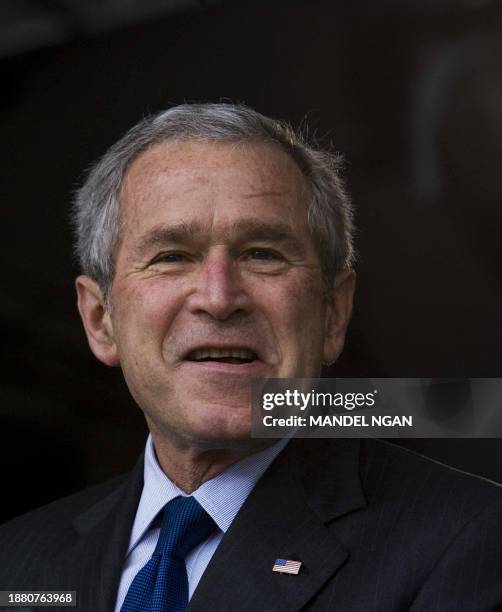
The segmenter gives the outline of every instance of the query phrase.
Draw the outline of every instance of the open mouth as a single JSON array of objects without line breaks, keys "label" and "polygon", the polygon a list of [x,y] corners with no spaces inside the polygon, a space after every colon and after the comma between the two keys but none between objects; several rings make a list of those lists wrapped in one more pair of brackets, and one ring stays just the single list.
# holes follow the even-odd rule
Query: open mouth
[{"label": "open mouth", "polygon": [[247,348],[201,348],[190,351],[185,359],[194,362],[218,362],[232,364],[248,364],[258,359],[257,354]]}]

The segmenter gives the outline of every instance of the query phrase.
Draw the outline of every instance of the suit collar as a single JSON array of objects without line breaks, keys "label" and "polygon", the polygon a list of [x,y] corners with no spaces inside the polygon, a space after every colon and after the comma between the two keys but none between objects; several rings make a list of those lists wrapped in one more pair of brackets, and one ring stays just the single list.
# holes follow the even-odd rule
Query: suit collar
[{"label": "suit collar", "polygon": [[[305,440],[293,440],[263,476],[243,506],[218,548],[192,598],[187,610],[193,612],[207,610],[209,603],[217,608],[247,610],[299,610],[304,606],[348,558],[349,554],[328,524],[364,506],[365,500],[359,477],[359,440]],[[302,561],[302,567],[298,576],[285,576],[272,572],[272,566],[277,557]]]},{"label": "suit collar", "polygon": [[366,498],[361,484],[360,467],[360,439],[339,439],[335,440],[323,439],[303,439],[294,441],[285,460],[289,463],[291,470],[297,474],[305,493],[307,502],[319,517],[322,522],[327,523],[348,513],[366,505]]}]

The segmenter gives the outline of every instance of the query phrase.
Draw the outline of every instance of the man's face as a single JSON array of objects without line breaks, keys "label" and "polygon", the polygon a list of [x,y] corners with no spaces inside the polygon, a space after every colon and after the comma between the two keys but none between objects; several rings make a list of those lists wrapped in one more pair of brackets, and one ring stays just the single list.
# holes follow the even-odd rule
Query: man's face
[{"label": "man's face", "polygon": [[239,145],[188,141],[154,146],[138,157],[127,172],[122,197],[122,232],[116,258],[116,271],[111,290],[111,312],[108,323],[112,347],[104,361],[121,366],[130,391],[143,410],[151,430],[187,443],[215,449],[250,437],[250,383],[253,378],[318,377],[323,359],[334,360],[334,340],[328,329],[334,311],[323,299],[323,282],[319,262],[307,224],[306,199],[303,178],[293,161],[274,145]]}]

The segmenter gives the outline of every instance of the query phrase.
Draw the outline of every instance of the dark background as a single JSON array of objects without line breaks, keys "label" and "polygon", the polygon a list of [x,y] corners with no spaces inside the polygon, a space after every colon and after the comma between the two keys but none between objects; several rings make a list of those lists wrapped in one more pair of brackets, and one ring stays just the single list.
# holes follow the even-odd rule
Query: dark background
[{"label": "dark background", "polygon": [[[133,404],[118,371],[105,368],[89,352],[76,310],[73,283],[75,273],[68,219],[69,202],[85,168],[143,115],[185,101],[243,101],[264,113],[300,124],[306,117],[311,131],[331,142],[347,157],[346,177],[357,208],[358,283],[355,312],[345,353],[328,374],[341,376],[408,377],[500,377],[502,361],[501,207],[502,187],[502,3],[486,1],[438,0],[239,2],[22,0],[5,1],[0,5],[1,145],[1,329],[0,408],[3,497],[1,520],[130,468],[143,445],[146,431],[140,411]],[[502,481],[501,440],[410,440],[402,443],[453,465]]]}]

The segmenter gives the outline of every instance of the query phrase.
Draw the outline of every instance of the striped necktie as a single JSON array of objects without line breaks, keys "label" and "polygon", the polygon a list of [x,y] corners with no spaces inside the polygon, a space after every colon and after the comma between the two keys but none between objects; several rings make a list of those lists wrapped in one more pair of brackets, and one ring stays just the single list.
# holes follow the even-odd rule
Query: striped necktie
[{"label": "striped necktie", "polygon": [[135,577],[128,591],[120,612],[183,612],[188,604],[188,579],[184,560],[187,554],[209,536],[216,526],[213,520],[193,497],[176,497],[164,506],[162,523],[159,538],[154,552],[151,558]]}]

